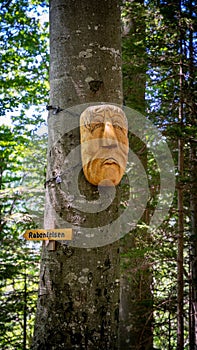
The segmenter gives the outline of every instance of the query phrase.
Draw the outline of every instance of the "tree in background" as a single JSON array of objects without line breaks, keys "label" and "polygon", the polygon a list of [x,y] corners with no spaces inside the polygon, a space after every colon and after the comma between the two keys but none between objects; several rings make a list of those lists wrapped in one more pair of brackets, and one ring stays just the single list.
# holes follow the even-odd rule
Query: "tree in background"
[{"label": "tree in background", "polygon": [[[33,144],[30,151],[30,140],[11,131],[10,127],[5,126],[1,126],[0,131],[0,167],[1,171],[0,182],[0,194],[1,198],[0,223],[1,250],[0,254],[1,268],[0,291],[0,303],[2,311],[0,317],[0,343],[2,349],[21,349],[29,348],[31,341],[35,310],[37,293],[38,268],[40,251],[39,247],[33,247],[24,241],[22,235],[26,229],[35,227],[35,218],[29,208],[35,208],[35,204],[31,203],[32,197],[40,192],[38,185],[36,190],[36,179],[39,183],[41,177],[37,169],[32,169],[32,155],[40,157],[41,147],[33,151]],[[28,158],[28,152],[31,153],[31,162]],[[36,207],[38,210],[38,201]]]},{"label": "tree in background", "polygon": [[[9,111],[18,111],[18,116],[20,113],[20,127],[22,132],[22,125],[30,124],[30,121],[25,112],[29,107],[34,106],[42,105],[48,94],[49,87],[47,82],[48,70],[48,48],[47,33],[48,23],[41,20],[47,10],[45,1],[34,1],[22,0],[18,1],[12,0],[1,1],[0,8],[1,32],[0,42],[1,48],[1,63],[0,67],[1,73],[0,87],[1,101],[0,115],[8,114]],[[37,112],[31,120],[37,127],[41,121],[40,113]],[[17,121],[17,117],[13,116],[13,121]]]},{"label": "tree in background", "polygon": [[[156,314],[162,314],[162,328],[166,337],[167,345],[161,335],[161,330],[158,329],[158,345],[171,348],[184,349],[189,345],[192,350],[196,346],[193,326],[196,322],[194,308],[195,296],[190,304],[190,316],[188,307],[190,296],[189,290],[191,282],[194,297],[195,283],[190,281],[190,263],[195,260],[195,248],[190,256],[189,252],[190,240],[195,230],[193,211],[189,208],[194,209],[196,198],[193,194],[194,188],[193,166],[195,167],[195,157],[192,151],[196,136],[196,121],[194,115],[194,84],[196,73],[196,55],[194,44],[196,35],[194,5],[192,1],[176,1],[172,3],[151,1],[147,3],[149,12],[149,24],[147,28],[147,48],[149,56],[148,86],[149,116],[162,131],[169,143],[177,170],[177,190],[170,218],[158,231],[156,235],[158,243],[162,241],[162,249],[155,249],[156,257],[162,258],[161,269],[155,266],[155,273],[161,272],[163,286],[155,282],[155,300],[159,301]],[[189,160],[192,154],[193,161]],[[158,276],[155,281],[160,281]],[[193,341],[191,335],[191,331],[193,335]],[[157,324],[155,328],[157,333]]]},{"label": "tree in background", "polygon": [[[121,241],[121,260],[120,305],[120,318],[119,335],[121,344],[120,349],[152,349],[153,345],[153,335],[152,331],[153,319],[152,273],[151,262],[148,257],[148,253],[150,249],[151,241],[150,232],[147,231],[150,213],[147,205],[143,215],[138,224],[136,229],[128,233]],[[147,64],[146,41],[146,9],[143,1],[124,1],[122,8],[123,34],[122,39],[123,79],[124,102],[127,106],[145,114],[145,98],[146,78]],[[144,142],[132,133],[132,126],[129,134],[130,144],[130,149],[136,154],[148,174],[148,151]],[[153,155],[149,154],[151,162],[149,164],[149,172],[152,167],[153,159]],[[140,191],[144,190],[142,185]],[[151,188],[151,183],[149,180],[149,185]],[[139,207],[143,203],[138,203]],[[125,191],[129,191],[128,187]]]},{"label": "tree in background", "polygon": [[[41,23],[37,10],[39,5],[40,13],[44,2],[14,1],[1,1],[0,10],[0,39],[1,53],[0,70],[1,74],[0,87],[1,105],[0,114],[6,124],[12,123],[12,127],[0,125],[0,195],[1,199],[0,214],[0,225],[1,247],[0,258],[1,264],[0,297],[1,312],[0,319],[0,349],[25,349],[30,347],[32,335],[36,303],[39,256],[40,250],[39,246],[27,244],[22,237],[26,229],[34,227],[38,220],[37,216],[34,211],[36,206],[37,211],[42,209],[39,202],[35,200],[35,196],[39,197],[43,196],[44,188],[44,178],[43,169],[45,164],[46,146],[46,136],[43,131],[41,139],[34,133],[43,123],[41,116],[43,109],[42,105],[47,95],[47,64],[48,59],[47,40],[47,24]],[[34,114],[30,108],[34,104]],[[41,106],[36,109],[36,104]]]}]

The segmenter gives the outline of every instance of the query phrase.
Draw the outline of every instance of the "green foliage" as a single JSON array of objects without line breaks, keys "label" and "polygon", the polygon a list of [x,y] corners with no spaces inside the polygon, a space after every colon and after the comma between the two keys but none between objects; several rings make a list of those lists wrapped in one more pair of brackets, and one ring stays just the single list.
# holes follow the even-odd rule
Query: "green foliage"
[{"label": "green foliage", "polygon": [[[184,190],[184,225],[185,229],[183,233],[184,247],[184,292],[183,296],[184,310],[184,332],[185,340],[184,349],[188,349],[189,319],[189,288],[188,273],[189,269],[188,248],[189,243],[188,226],[191,216],[188,189],[191,182],[191,173],[189,151],[191,139],[195,138],[197,130],[195,119],[192,109],[194,96],[194,82],[196,73],[196,62],[194,44],[196,33],[194,29],[195,17],[191,2],[186,1],[171,3],[160,1],[161,2],[148,1],[147,6],[147,12],[149,19],[146,30],[147,36],[148,67],[147,86],[148,117],[153,121],[165,136],[171,149],[175,165],[178,169],[178,143],[180,139],[184,140],[184,175],[180,177],[177,170],[177,187],[182,186]],[[163,348],[175,349],[177,345],[177,288],[179,281],[177,281],[178,233],[178,224],[179,216],[176,191],[169,218],[153,236],[154,248],[152,255],[154,263],[154,293],[155,313],[154,342],[156,347]]]},{"label": "green foliage", "polygon": [[[5,350],[24,349],[24,342],[30,348],[37,293],[39,246],[29,244],[21,238],[27,228],[31,228],[41,221],[38,213],[43,213],[44,175],[46,152],[46,134],[39,138],[36,132],[43,123],[41,114],[43,107],[48,101],[48,67],[49,63],[48,42],[48,21],[42,20],[48,11],[46,2],[37,0],[2,0],[0,6],[0,115],[8,118],[11,111],[12,127],[0,126],[0,233],[1,243],[0,260],[1,264],[0,285],[0,349]],[[196,142],[197,128],[195,111],[196,69],[196,15],[191,1],[185,0],[181,2],[157,1],[151,0],[144,3],[140,1],[124,1],[122,7],[123,30],[122,34],[124,93],[124,98],[127,105],[144,113],[147,106],[147,116],[161,131],[168,141],[177,168],[178,162],[178,139],[184,139],[184,177],[177,176],[177,184],[184,186],[184,204],[185,226],[184,238],[185,276],[184,306],[185,330],[185,349],[188,349],[188,310],[189,288],[188,273],[189,269],[191,226],[190,200],[191,182],[191,165],[189,161],[191,150],[191,142]],[[122,261],[122,268],[127,271],[141,283],[143,275],[152,268],[153,276],[152,286],[154,298],[154,346],[158,349],[176,349],[177,327],[177,225],[178,217],[176,193],[169,217],[157,231],[144,242],[147,226],[141,222],[140,229],[131,234],[131,239],[135,239],[135,245],[126,249]],[[149,214],[153,213],[158,200],[160,173],[152,154],[146,153],[141,163],[146,162],[151,197],[148,204]],[[183,117],[180,122],[180,103],[184,109]],[[182,85],[180,88],[180,65],[182,69]],[[138,145],[135,138],[133,142],[134,146]],[[144,100],[144,90],[146,99],[146,106]],[[34,106],[33,114],[30,106]]]},{"label": "green foliage", "polygon": [[46,141],[44,137],[41,141],[36,135],[34,140],[29,140],[24,136],[18,135],[6,126],[2,126],[0,129],[1,140],[0,138],[0,182],[1,186],[0,191],[1,204],[0,211],[0,237],[1,241],[0,262],[0,303],[2,311],[0,317],[0,339],[1,349],[24,349],[24,341],[26,344],[26,349],[30,347],[34,319],[35,315],[38,284],[38,268],[40,257],[40,245],[34,243],[33,245],[25,241],[22,236],[27,229],[34,228],[38,218],[35,214],[43,214],[43,209],[39,204],[39,197],[43,207],[44,178],[43,169],[46,156]]},{"label": "green foliage", "polygon": [[122,33],[122,54],[123,64],[122,68],[123,78],[124,102],[126,105],[143,113],[144,113],[145,109],[144,91],[146,82],[146,71],[147,67],[146,50],[146,39],[144,34],[145,30],[145,10],[144,6],[143,1],[134,1],[132,2],[128,1],[123,4],[122,15],[123,28]]},{"label": "green foliage", "polygon": [[[123,22],[127,30],[123,32],[123,68],[124,80],[125,102],[131,107],[139,110],[143,113],[141,98],[141,92],[137,85],[140,80],[141,88],[145,87],[145,93],[147,117],[153,122],[165,137],[171,150],[177,172],[177,187],[182,186],[184,190],[184,274],[184,302],[185,340],[184,349],[188,349],[189,345],[189,310],[188,305],[190,296],[188,275],[192,258],[190,252],[191,220],[192,214],[190,201],[194,178],[190,161],[191,147],[196,148],[197,125],[195,111],[196,77],[196,14],[194,10],[194,2],[186,0],[172,2],[168,1],[157,1],[151,0],[144,3],[137,1],[128,1],[123,4]],[[154,347],[158,349],[175,349],[177,345],[177,259],[178,233],[178,224],[179,214],[177,208],[177,193],[176,191],[172,207],[169,213],[169,217],[157,231],[152,235],[150,243],[151,247],[144,244],[143,249],[133,248],[123,257],[123,269],[128,269],[136,259],[149,262],[152,267],[153,275],[154,319]],[[147,176],[149,181],[150,197],[148,205],[149,214],[154,213],[154,209],[158,199],[160,176],[159,170],[152,155],[147,153]],[[178,173],[178,143],[180,139],[184,140],[184,171],[181,177]],[[146,70],[146,77],[143,84],[144,74]]]},{"label": "green foliage", "polygon": [[[1,1],[0,10],[0,49],[1,53],[0,60],[0,94],[1,98],[0,111],[0,115],[4,115],[9,111],[13,111],[15,108],[26,109],[33,105],[41,104],[46,101],[48,86],[48,42],[47,38],[48,34],[48,22],[41,22],[41,18],[47,11],[45,2],[24,0],[17,1],[14,0],[10,1]],[[38,121],[34,119],[34,124]]]},{"label": "green foliage", "polygon": [[[48,35],[47,2],[35,0],[30,1],[26,0],[9,0],[0,2],[0,46],[1,50],[0,61],[0,115],[5,119],[12,118],[12,128],[5,125],[0,125],[0,237],[1,241],[0,262],[0,304],[1,308],[0,321],[0,346],[1,350],[29,349],[31,344],[36,307],[38,283],[40,252],[40,244],[26,242],[22,236],[27,229],[34,228],[38,225],[42,227],[44,199],[44,185],[45,177],[44,170],[46,162],[46,149],[47,145],[46,136],[42,131],[43,124],[42,112],[48,101],[48,63],[49,59],[48,48]],[[38,137],[38,131],[42,133]]]}]

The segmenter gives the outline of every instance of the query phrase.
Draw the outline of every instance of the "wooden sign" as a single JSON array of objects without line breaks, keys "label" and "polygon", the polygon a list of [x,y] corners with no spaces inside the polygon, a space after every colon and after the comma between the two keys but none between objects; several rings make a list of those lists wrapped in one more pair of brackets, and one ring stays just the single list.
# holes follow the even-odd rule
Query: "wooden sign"
[{"label": "wooden sign", "polygon": [[72,240],[72,229],[70,228],[67,228],[63,229],[36,229],[28,230],[24,233],[23,237],[27,240],[32,240],[36,241],[43,240]]}]

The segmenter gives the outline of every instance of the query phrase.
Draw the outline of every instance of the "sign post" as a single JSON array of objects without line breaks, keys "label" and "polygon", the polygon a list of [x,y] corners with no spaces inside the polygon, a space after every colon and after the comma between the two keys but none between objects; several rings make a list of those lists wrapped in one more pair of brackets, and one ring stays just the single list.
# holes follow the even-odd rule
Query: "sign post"
[{"label": "sign post", "polygon": [[26,231],[23,236],[26,240],[31,240],[38,241],[40,240],[45,241],[49,241],[54,240],[52,241],[61,240],[72,240],[72,229],[70,228],[66,228],[64,229],[38,229],[26,230]]}]

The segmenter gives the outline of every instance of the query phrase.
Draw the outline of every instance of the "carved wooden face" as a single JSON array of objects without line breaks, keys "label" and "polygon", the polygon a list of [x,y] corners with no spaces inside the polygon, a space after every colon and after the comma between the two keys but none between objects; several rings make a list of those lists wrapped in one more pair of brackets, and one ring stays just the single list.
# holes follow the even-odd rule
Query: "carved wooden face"
[{"label": "carved wooden face", "polygon": [[80,121],[81,149],[82,164],[85,177],[91,184],[96,185],[107,186],[118,185],[125,171],[128,157],[129,144],[128,143],[128,126],[126,117],[124,113],[120,108],[113,105],[100,105],[98,106],[93,106],[89,107],[81,114]]}]

